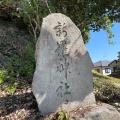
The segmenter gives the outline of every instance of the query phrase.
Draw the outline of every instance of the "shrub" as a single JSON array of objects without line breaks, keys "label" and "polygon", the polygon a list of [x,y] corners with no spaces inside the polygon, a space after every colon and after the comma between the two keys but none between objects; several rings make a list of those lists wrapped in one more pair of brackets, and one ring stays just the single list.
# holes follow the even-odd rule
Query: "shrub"
[{"label": "shrub", "polygon": [[0,85],[4,83],[7,77],[8,73],[6,70],[0,70]]},{"label": "shrub", "polygon": [[31,43],[28,43],[27,48],[25,52],[24,57],[22,61],[22,64],[20,69],[20,73],[24,76],[32,77],[35,69],[35,56],[34,51],[35,53],[35,44],[33,42],[29,42]]},{"label": "shrub", "polygon": [[12,76],[9,76],[8,71],[6,70],[0,70],[0,87],[4,90],[5,90],[10,93],[14,93],[17,87],[17,83],[18,84]]},{"label": "shrub", "polygon": [[94,80],[94,87],[95,91],[94,89],[96,99],[100,101],[108,103],[115,102],[119,101],[120,93],[120,88],[115,87],[113,84],[107,81],[106,83],[106,81],[102,82],[101,83],[96,80]]}]

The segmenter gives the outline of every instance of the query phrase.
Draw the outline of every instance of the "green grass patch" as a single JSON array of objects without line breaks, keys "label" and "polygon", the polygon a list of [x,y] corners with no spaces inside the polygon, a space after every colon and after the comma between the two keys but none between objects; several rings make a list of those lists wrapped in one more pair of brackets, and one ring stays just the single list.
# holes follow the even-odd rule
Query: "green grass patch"
[{"label": "green grass patch", "polygon": [[95,80],[102,81],[100,82],[104,81],[109,82],[113,84],[115,83],[120,84],[120,79],[118,78],[111,77],[109,76],[105,76],[99,73],[94,70],[92,70],[93,76],[94,81]]}]

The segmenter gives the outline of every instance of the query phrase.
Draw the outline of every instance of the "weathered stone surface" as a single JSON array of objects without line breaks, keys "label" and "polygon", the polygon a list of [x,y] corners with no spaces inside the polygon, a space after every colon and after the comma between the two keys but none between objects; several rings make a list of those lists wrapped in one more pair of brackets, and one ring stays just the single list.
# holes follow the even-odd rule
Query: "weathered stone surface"
[{"label": "weathered stone surface", "polygon": [[93,66],[92,62],[86,49],[83,42],[82,36],[80,31],[76,26],[70,19],[70,18],[65,16],[65,15],[58,13],[59,14],[54,13],[49,15],[45,18],[43,20],[40,37],[39,38],[36,47],[36,68],[33,79],[32,88],[38,104],[39,110],[40,110],[42,114],[46,114],[51,113],[56,111],[59,106],[61,106],[65,109],[70,109],[79,106],[84,106],[86,105],[95,103],[95,99],[92,90],[93,92],[93,85],[92,74],[91,70]]},{"label": "weathered stone surface", "polygon": [[79,114],[76,118],[76,116],[73,117],[75,118],[70,120],[120,120],[120,113],[114,108],[110,105],[106,104],[102,104],[102,106],[99,106],[95,107],[90,111],[84,114],[84,117],[79,117]]}]

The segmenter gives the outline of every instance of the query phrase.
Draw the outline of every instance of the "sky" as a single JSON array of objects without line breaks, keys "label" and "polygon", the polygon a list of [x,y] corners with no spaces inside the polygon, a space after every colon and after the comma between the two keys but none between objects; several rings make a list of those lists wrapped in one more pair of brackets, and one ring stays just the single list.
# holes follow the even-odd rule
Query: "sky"
[{"label": "sky", "polygon": [[90,35],[91,38],[86,46],[87,49],[89,53],[93,63],[97,62],[101,60],[107,60],[112,61],[116,59],[118,59],[118,53],[120,50],[120,23],[118,24],[119,23],[114,23],[114,26],[111,28],[112,32],[112,33],[116,36],[111,39],[111,40],[116,42],[116,44],[112,45],[111,46],[108,42],[108,35],[106,31],[102,30],[99,32],[92,32],[91,30]]}]

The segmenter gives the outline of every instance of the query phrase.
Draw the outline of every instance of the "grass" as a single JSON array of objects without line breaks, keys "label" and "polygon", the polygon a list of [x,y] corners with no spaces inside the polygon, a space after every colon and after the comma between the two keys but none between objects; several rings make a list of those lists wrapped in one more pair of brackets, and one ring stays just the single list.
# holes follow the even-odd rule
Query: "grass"
[{"label": "grass", "polygon": [[119,84],[120,84],[120,79],[118,78],[111,77],[107,76],[103,76],[103,75],[99,73],[94,70],[92,70],[93,75],[93,79],[96,80],[98,80],[102,82],[103,81],[109,82],[113,84],[116,84],[114,83]]},{"label": "grass", "polygon": [[107,76],[105,76],[93,70],[92,72],[93,74],[93,78],[94,92],[96,100],[97,101],[98,101],[102,102],[107,103],[114,106],[114,108],[115,106],[117,110],[120,111],[120,79]]}]

